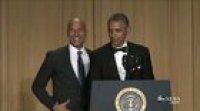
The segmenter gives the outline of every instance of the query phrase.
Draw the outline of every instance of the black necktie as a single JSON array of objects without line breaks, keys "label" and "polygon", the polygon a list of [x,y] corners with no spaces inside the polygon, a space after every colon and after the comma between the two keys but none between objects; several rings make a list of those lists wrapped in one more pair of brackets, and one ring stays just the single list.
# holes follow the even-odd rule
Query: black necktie
[{"label": "black necktie", "polygon": [[85,74],[83,61],[81,55],[82,55],[82,51],[79,51],[77,52],[78,56],[78,61],[77,59],[78,68],[79,80],[82,85],[84,84],[85,80]]},{"label": "black necktie", "polygon": [[114,53],[118,52],[119,51],[127,52],[127,47],[124,47],[120,48],[112,48],[114,49]]}]

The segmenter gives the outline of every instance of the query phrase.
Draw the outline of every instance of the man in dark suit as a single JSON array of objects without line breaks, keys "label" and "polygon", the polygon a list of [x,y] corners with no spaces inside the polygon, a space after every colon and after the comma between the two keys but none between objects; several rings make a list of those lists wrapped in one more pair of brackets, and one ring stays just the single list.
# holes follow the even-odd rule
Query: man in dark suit
[{"label": "man in dark suit", "polygon": [[107,23],[109,36],[111,42],[101,47],[93,52],[91,67],[90,74],[92,80],[119,80],[123,81],[128,80],[150,80],[154,79],[154,77],[150,58],[150,54],[148,48],[141,45],[132,43],[128,41],[127,42],[127,37],[130,31],[129,21],[125,14],[119,13],[117,13],[110,17],[110,18]]},{"label": "man in dark suit", "polygon": [[[90,64],[90,51],[86,48],[83,45],[85,40],[86,34],[86,28],[85,23],[78,18],[74,18],[68,23],[68,27],[67,32],[69,43],[67,46],[48,52],[44,61],[33,83],[32,89],[37,98],[45,105],[51,110],[58,111],[86,111],[87,105],[87,88],[88,84],[87,75],[89,70]],[[53,85],[53,96],[49,95],[46,89],[47,84],[51,78]]]}]

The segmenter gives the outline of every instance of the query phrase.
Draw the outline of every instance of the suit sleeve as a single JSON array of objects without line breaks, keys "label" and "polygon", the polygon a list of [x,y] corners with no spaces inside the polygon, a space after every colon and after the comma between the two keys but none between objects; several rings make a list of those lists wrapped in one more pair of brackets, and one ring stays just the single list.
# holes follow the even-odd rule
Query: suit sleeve
[{"label": "suit sleeve", "polygon": [[145,49],[143,57],[143,67],[142,71],[143,75],[143,79],[150,80],[154,80],[154,77],[152,65],[150,55],[148,48],[145,48]]},{"label": "suit sleeve", "polygon": [[37,74],[32,86],[32,90],[35,95],[40,101],[42,103],[48,107],[50,109],[52,109],[54,104],[55,104],[56,101],[55,100],[52,96],[50,96],[46,90],[46,88],[47,84],[51,77],[51,75],[53,72],[52,64],[52,60],[51,53],[47,53],[42,65],[41,66]]},{"label": "suit sleeve", "polygon": [[101,74],[100,76],[101,72],[98,61],[95,55],[97,55],[93,53],[95,52],[92,52],[90,59],[90,68],[88,78],[88,86],[87,87],[88,91],[87,95],[88,99],[87,97],[88,103],[90,103],[90,98],[91,94],[92,86],[93,81],[97,80],[101,80]]},{"label": "suit sleeve", "polygon": [[101,80],[101,70],[100,61],[98,55],[95,53],[93,53],[91,57],[91,62],[89,74],[91,82],[92,81],[97,80]]}]

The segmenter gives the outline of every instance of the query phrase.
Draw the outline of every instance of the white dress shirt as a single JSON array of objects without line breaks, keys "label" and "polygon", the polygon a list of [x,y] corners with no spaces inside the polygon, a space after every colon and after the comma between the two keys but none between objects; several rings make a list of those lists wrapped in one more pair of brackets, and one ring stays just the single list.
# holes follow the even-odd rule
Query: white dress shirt
[{"label": "white dress shirt", "polygon": [[84,47],[79,50],[75,47],[73,45],[69,44],[70,57],[70,61],[72,66],[77,78],[79,78],[78,68],[77,59],[78,61],[78,56],[77,52],[79,51],[83,51],[82,52],[81,56],[83,61],[84,66],[85,76],[86,77],[89,71],[90,64],[90,60],[89,55]]},{"label": "white dress shirt", "polygon": [[[123,65],[123,60],[122,60],[124,55],[127,55],[127,52],[119,51],[118,51],[114,54],[115,62],[117,67],[118,73],[120,77],[120,80],[123,81],[125,80],[126,76],[126,71]],[[114,47],[117,48],[127,47],[127,42],[123,42],[125,43],[123,45],[119,47]]]}]

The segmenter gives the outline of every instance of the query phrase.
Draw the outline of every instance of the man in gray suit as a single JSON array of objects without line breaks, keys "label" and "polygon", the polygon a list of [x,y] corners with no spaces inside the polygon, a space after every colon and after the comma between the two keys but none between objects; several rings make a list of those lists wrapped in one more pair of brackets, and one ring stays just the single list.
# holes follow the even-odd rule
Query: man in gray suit
[{"label": "man in gray suit", "polygon": [[[84,47],[84,44],[86,36],[86,27],[85,23],[78,18],[73,18],[75,19],[70,20],[68,24],[67,34],[68,36],[69,43],[67,46],[59,48],[53,51],[49,51],[46,56],[43,63],[38,72],[33,84],[32,88],[33,92],[38,99],[51,110],[56,111],[83,111],[87,110],[87,92],[88,80],[87,75],[89,70],[90,64],[90,50]],[[48,83],[51,78],[53,82],[53,94],[51,97],[46,90],[47,83]]]}]

